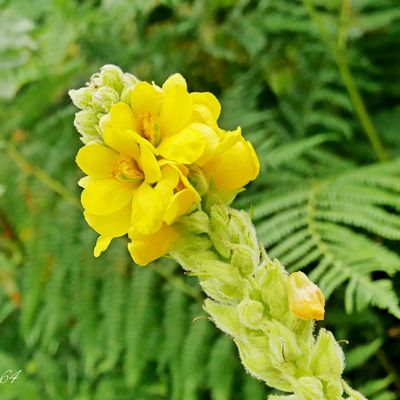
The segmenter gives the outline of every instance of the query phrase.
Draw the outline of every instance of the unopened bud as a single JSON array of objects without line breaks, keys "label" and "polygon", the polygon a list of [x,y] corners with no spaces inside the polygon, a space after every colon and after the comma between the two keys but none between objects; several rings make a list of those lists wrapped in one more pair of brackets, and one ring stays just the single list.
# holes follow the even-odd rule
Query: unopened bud
[{"label": "unopened bud", "polygon": [[100,110],[100,111],[107,112],[111,109],[112,105],[116,104],[119,100],[119,96],[118,92],[114,89],[108,86],[104,86],[93,92],[93,97],[92,106]]},{"label": "unopened bud", "polygon": [[256,275],[256,279],[259,283],[262,293],[262,298],[265,304],[267,304],[272,318],[279,320],[288,312],[287,285],[287,281],[288,277],[282,266],[276,261],[272,262],[268,262],[266,266],[257,270]]},{"label": "unopened bud", "polygon": [[194,165],[190,167],[188,178],[200,196],[202,196],[207,193],[208,189],[209,189],[209,185],[208,181],[201,168],[195,165]]},{"label": "unopened bud", "polygon": [[340,378],[344,368],[344,356],[341,348],[335,339],[332,333],[322,328],[319,332],[318,338],[311,355],[310,366],[311,369],[315,375],[330,378]]},{"label": "unopened bud", "polygon": [[272,320],[267,322],[267,328],[269,332],[268,339],[269,337],[269,347],[270,351],[274,356],[274,358],[278,364],[287,364],[288,361],[293,361],[297,359],[300,354],[300,349],[297,342],[295,334],[290,330],[276,320]]},{"label": "unopened bud", "polygon": [[327,383],[326,388],[326,396],[328,400],[335,400],[340,399],[343,393],[343,387],[341,383],[340,379],[336,380],[331,380]]},{"label": "unopened bud", "polygon": [[309,320],[313,319],[316,320],[324,320],[324,308],[325,302],[324,297],[319,287],[309,280],[309,279],[303,272],[295,272],[290,275],[288,281],[288,297],[290,310],[299,318]]},{"label": "unopened bud", "polygon": [[298,398],[304,400],[310,400],[325,399],[323,391],[323,386],[320,380],[314,377],[302,377],[297,380],[295,389],[294,391]]},{"label": "unopened bud", "polygon": [[72,89],[68,91],[68,94],[72,101],[75,106],[80,109],[83,110],[87,108],[91,105],[93,93],[94,93],[94,89],[91,87],[83,87],[81,88],[76,90]]},{"label": "unopened bud", "polygon": [[92,111],[88,110],[84,110],[75,114],[74,124],[79,133],[83,135],[95,136],[100,134],[100,129],[98,124],[99,122],[98,116]]},{"label": "unopened bud", "polygon": [[122,70],[115,65],[109,64],[102,67],[100,73],[100,78],[101,86],[107,86],[115,90],[116,92],[121,93],[125,85],[124,74]]},{"label": "unopened bud", "polygon": [[233,252],[231,262],[234,267],[238,268],[241,274],[245,276],[253,274],[257,266],[259,259],[259,252],[254,252],[253,249],[245,245],[233,245]]},{"label": "unopened bud", "polygon": [[183,225],[186,229],[195,234],[207,233],[209,229],[209,220],[208,216],[205,212],[201,211],[196,211],[190,214],[180,217],[179,223]]},{"label": "unopened bud", "polygon": [[253,300],[243,300],[237,307],[238,314],[241,321],[243,325],[250,329],[256,329],[254,330],[261,329],[264,318],[264,306],[260,302]]}]

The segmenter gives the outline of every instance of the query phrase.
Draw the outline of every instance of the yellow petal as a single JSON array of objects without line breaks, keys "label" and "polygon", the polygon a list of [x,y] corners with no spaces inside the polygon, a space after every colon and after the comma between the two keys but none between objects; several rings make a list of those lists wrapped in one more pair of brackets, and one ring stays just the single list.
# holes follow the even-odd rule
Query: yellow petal
[{"label": "yellow petal", "polygon": [[154,117],[158,116],[160,112],[161,106],[162,96],[163,94],[152,85],[147,82],[138,82],[132,90],[131,95],[131,104],[134,115],[137,117],[144,114],[149,113]]},{"label": "yellow petal", "polygon": [[169,165],[165,165],[161,171],[161,175],[162,173],[161,179],[154,188],[154,189],[160,196],[162,200],[165,207],[168,205],[172,198],[174,193],[173,192],[179,181],[179,173],[173,168]]},{"label": "yellow petal", "polygon": [[206,141],[201,132],[188,127],[175,134],[164,139],[162,141],[157,149],[164,158],[183,164],[192,164],[201,157],[204,152],[206,145]]},{"label": "yellow petal", "polygon": [[187,213],[198,200],[198,196],[197,192],[191,189],[184,189],[174,194],[167,208],[166,209],[164,217],[164,221],[169,225],[176,221],[176,219],[183,215]]},{"label": "yellow petal", "polygon": [[161,109],[160,119],[159,119],[161,135],[162,138],[177,133],[185,127],[189,121],[192,111],[192,103],[189,95],[185,87],[173,80],[166,85],[166,89]]},{"label": "yellow petal", "polygon": [[204,165],[203,170],[206,176],[213,181],[217,190],[227,192],[240,189],[252,180],[256,178],[259,172],[260,166],[257,156],[250,142],[246,142],[242,137],[241,140],[237,142],[229,149],[217,155],[208,163]]},{"label": "yellow petal", "polygon": [[114,128],[118,130],[132,130],[137,131],[137,122],[133,113],[129,106],[125,103],[121,102],[118,102],[111,107],[110,112],[110,118],[108,123]]},{"label": "yellow petal", "polygon": [[164,206],[160,196],[151,186],[144,182],[140,186],[135,192],[132,203],[132,224],[139,233],[147,235],[156,232],[161,227],[164,213]]},{"label": "yellow petal", "polygon": [[210,127],[204,124],[200,123],[193,123],[188,126],[192,128],[201,133],[205,141],[205,149],[201,157],[196,160],[196,164],[200,166],[204,165],[207,162],[211,160],[219,144],[219,137],[217,133]]},{"label": "yellow petal", "polygon": [[130,222],[132,209],[131,203],[127,203],[129,204],[117,212],[111,214],[105,215],[95,215],[85,211],[84,216],[89,226],[93,228],[96,232],[103,236],[110,237],[110,238],[123,236],[127,233],[130,226]]},{"label": "yellow petal", "polygon": [[289,275],[288,284],[288,295],[289,307],[292,312],[301,319],[312,320],[324,320],[324,313],[325,299],[319,287],[309,280],[309,279],[303,272],[296,272]]},{"label": "yellow petal", "polygon": [[191,118],[190,117],[190,122],[197,122],[205,124],[209,126],[216,131],[220,129],[211,111],[205,105],[199,104],[194,104],[192,108],[193,108]]},{"label": "yellow petal", "polygon": [[206,107],[210,110],[212,116],[216,121],[219,117],[221,112],[221,106],[219,102],[215,96],[212,93],[208,92],[191,92],[190,96],[194,105],[202,105]]},{"label": "yellow petal", "polygon": [[174,227],[163,224],[161,228],[156,232],[150,235],[145,235],[135,232],[130,232],[131,243],[128,244],[128,249],[132,257],[136,264],[143,266],[163,256],[169,252],[174,242],[179,238],[179,234]]},{"label": "yellow petal", "polygon": [[179,86],[183,88],[185,90],[187,90],[187,85],[186,81],[181,74],[177,73],[171,75],[164,83],[162,87],[162,88],[164,92],[168,92],[169,90],[173,90],[174,86]]},{"label": "yellow petal", "polygon": [[88,185],[93,179],[89,176],[86,176],[82,178],[78,181],[78,185],[83,188],[86,188]]},{"label": "yellow petal", "polygon": [[100,144],[88,144],[90,145],[83,146],[78,152],[76,159],[78,165],[84,173],[96,179],[102,179],[111,177],[112,168],[117,162],[119,157],[117,153],[107,147]]},{"label": "yellow petal", "polygon": [[145,181],[148,183],[155,183],[161,179],[161,172],[160,167],[154,154],[147,145],[140,145],[141,157],[141,166],[145,176]]},{"label": "yellow petal", "polygon": [[82,191],[81,200],[82,204],[86,211],[92,214],[101,215],[111,214],[121,209],[129,203],[133,196],[134,190],[140,184],[133,182],[122,182],[112,179],[105,179],[103,180],[94,180],[88,184],[86,188]]},{"label": "yellow petal", "polygon": [[179,177],[181,183],[185,189],[190,189],[193,193],[197,200],[195,201],[199,202],[201,199],[200,195],[198,193],[193,186],[189,181],[187,177],[189,171],[185,166],[185,169],[181,169],[182,165],[178,164],[176,164],[170,163],[172,164],[167,164],[169,165],[179,173]]},{"label": "yellow petal", "polygon": [[137,135],[134,131],[115,129],[109,127],[105,129],[103,136],[104,142],[110,147],[120,154],[133,158],[138,161],[140,153],[139,148],[137,142]]},{"label": "yellow petal", "polygon": [[106,250],[111,242],[112,238],[101,236],[99,236],[96,242],[96,244],[94,250],[94,255],[95,257],[99,257],[103,251],[104,252]]}]

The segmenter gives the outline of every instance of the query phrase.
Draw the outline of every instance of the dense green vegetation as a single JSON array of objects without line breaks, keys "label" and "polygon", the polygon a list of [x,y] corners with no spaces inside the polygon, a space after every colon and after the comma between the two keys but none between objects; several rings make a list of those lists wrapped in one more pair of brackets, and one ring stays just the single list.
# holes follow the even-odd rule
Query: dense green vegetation
[{"label": "dense green vegetation", "polygon": [[373,400],[394,400],[400,398],[400,273],[400,52],[400,12],[398,0],[256,0],[130,0],[77,1],[69,0],[0,0],[0,376],[7,371],[22,371],[14,383],[0,381],[0,399],[191,400],[263,400],[268,389],[244,373],[233,344],[209,322],[201,308],[202,296],[195,279],[186,277],[171,260],[163,260],[146,269],[134,266],[121,239],[98,260],[91,255],[96,234],[82,220],[77,182],[81,175],[73,160],[80,143],[72,122],[75,110],[67,95],[68,89],[82,86],[103,64],[113,63],[143,79],[161,83],[170,73],[181,72],[189,82],[190,90],[211,91],[221,99],[224,111],[219,125],[229,129],[241,125],[245,134],[254,144],[262,163],[262,174],[237,200],[236,205],[251,211],[259,234],[269,253],[283,262],[290,271],[302,269],[318,282],[328,299],[326,325],[342,343],[347,355],[346,373],[353,386]]}]

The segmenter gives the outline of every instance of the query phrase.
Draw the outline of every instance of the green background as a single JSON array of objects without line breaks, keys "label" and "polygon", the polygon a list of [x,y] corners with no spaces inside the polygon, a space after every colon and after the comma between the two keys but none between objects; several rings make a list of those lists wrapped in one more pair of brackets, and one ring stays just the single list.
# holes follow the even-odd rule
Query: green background
[{"label": "green background", "polygon": [[[76,110],[67,96],[68,89],[82,87],[103,64],[114,63],[141,79],[162,83],[171,73],[180,72],[186,77],[191,91],[213,91],[224,105],[220,125],[230,130],[241,124],[245,135],[253,142],[262,163],[261,176],[236,200],[236,206],[249,210],[269,254],[280,258],[290,271],[302,269],[318,282],[327,298],[327,319],[320,324],[333,330],[347,354],[346,378],[372,400],[394,400],[400,398],[399,248],[400,230],[400,11],[398,0],[292,0],[94,1],[0,0],[0,399],[191,400],[265,399],[269,390],[243,372],[234,345],[207,320],[201,308],[202,295],[194,278],[187,277],[167,258],[145,269],[134,266],[127,253],[125,239],[115,240],[108,252],[96,260],[91,254],[96,236],[82,219],[77,182],[81,175],[73,160],[81,143],[72,123]],[[13,383],[2,373],[23,370]]]}]

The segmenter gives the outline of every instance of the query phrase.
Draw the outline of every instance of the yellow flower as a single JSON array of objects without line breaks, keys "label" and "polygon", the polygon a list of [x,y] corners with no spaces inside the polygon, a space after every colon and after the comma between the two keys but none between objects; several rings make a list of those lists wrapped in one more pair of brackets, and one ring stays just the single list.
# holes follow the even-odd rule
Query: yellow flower
[{"label": "yellow flower", "polygon": [[288,279],[289,288],[288,294],[289,308],[298,318],[309,320],[324,320],[324,313],[325,299],[319,287],[309,280],[309,279],[303,272],[295,272],[290,275]]},{"label": "yellow flower", "polygon": [[138,142],[136,137],[128,131],[116,130],[110,130],[104,137],[105,144],[109,147],[97,143],[84,146],[79,150],[76,160],[79,166],[88,176],[80,182],[84,188],[81,197],[85,218],[89,225],[101,235],[94,250],[96,256],[107,248],[112,238],[125,235],[129,229],[134,229],[139,235],[150,235],[156,233],[165,224],[173,224],[178,217],[186,213],[200,198],[186,177],[188,170],[171,162],[163,160],[158,161],[145,142]]},{"label": "yellow flower", "polygon": [[218,133],[210,126],[205,123],[209,122],[216,128],[216,119],[219,115],[219,102],[209,93],[188,93],[186,82],[180,74],[175,74],[168,78],[161,88],[146,82],[139,82],[132,88],[130,105],[120,102],[111,107],[108,121],[102,124],[104,135],[109,135],[111,131],[118,130],[135,133],[139,141],[144,138],[153,154],[174,162],[187,165],[195,163],[200,165],[210,158],[206,155],[217,147],[219,140]]},{"label": "yellow flower", "polygon": [[95,257],[105,251],[113,238],[128,234],[131,241],[128,247],[133,259],[140,265],[144,265],[167,253],[179,235],[173,225],[179,217],[189,212],[202,199],[189,181],[189,171],[198,171],[208,186],[206,179],[210,180],[215,190],[229,193],[240,189],[257,176],[259,169],[258,159],[250,143],[244,140],[239,129],[233,132],[221,130],[217,123],[221,110],[218,100],[210,93],[188,93],[186,82],[179,73],[168,78],[161,87],[145,82],[137,82],[131,91],[130,104],[119,102],[111,106],[109,114],[102,117],[99,123],[103,136],[104,143],[91,143],[80,149],[76,160],[79,167],[88,175],[79,182],[84,189],[81,196],[85,219],[92,228],[100,234],[94,250]]},{"label": "yellow flower", "polygon": [[235,132],[225,132],[224,138],[219,144],[212,159],[204,165],[203,170],[206,175],[212,182],[216,191],[228,192],[237,191],[253,180],[258,176],[260,169],[260,163],[252,145],[242,137],[240,127]]}]

